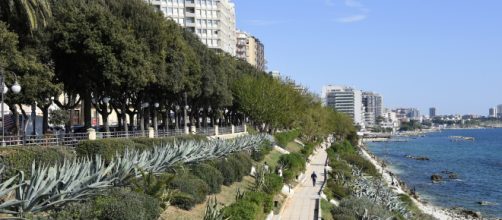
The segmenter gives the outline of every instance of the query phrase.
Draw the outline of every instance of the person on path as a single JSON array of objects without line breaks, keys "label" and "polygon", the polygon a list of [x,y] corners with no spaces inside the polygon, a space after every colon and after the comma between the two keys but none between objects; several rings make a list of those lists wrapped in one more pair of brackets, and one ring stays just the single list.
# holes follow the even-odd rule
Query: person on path
[{"label": "person on path", "polygon": [[313,186],[315,186],[316,182],[317,176],[315,172],[315,170],[311,175],[312,180],[313,182]]}]

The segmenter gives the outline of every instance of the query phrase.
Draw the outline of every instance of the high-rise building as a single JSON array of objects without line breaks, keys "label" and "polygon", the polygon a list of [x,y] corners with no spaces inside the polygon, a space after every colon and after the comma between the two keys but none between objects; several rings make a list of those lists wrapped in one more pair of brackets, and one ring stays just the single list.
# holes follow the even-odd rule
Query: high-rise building
[{"label": "high-rise building", "polygon": [[429,110],[429,116],[432,120],[432,118],[436,117],[436,108],[435,107],[431,107]]},{"label": "high-rise building", "polygon": [[501,104],[497,106],[496,110],[496,114],[498,118],[502,118],[502,104]]},{"label": "high-rise building", "polygon": [[236,57],[245,60],[249,63],[254,66],[261,71],[265,71],[265,63],[264,46],[259,39],[245,32],[239,31],[237,33],[237,44]]},{"label": "high-rise building", "polygon": [[158,10],[162,12],[165,16],[172,19],[186,29],[196,34],[202,42],[210,48],[219,49],[235,56],[237,40],[236,35],[235,7],[231,0],[144,0],[152,5]]},{"label": "high-rise building", "polygon": [[323,101],[326,106],[331,107],[337,111],[348,115],[353,118],[355,124],[364,127],[364,108],[362,102],[362,94],[361,90],[354,89],[350,87],[342,86],[338,86],[328,85],[323,88],[322,95]]},{"label": "high-rise building", "polygon": [[376,122],[377,118],[382,116],[383,114],[383,98],[379,94],[371,92],[363,92],[362,95],[362,100],[365,111],[365,122],[367,126],[373,126]]},{"label": "high-rise building", "polygon": [[490,108],[489,111],[489,117],[492,118],[496,118],[497,116],[497,108]]}]

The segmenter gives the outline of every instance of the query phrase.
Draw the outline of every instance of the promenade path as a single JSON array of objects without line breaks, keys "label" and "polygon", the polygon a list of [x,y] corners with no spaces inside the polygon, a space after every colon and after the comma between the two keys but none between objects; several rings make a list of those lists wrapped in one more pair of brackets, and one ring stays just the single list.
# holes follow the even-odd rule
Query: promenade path
[{"label": "promenade path", "polygon": [[[307,168],[305,173],[306,177],[303,182],[299,183],[299,185],[295,188],[295,192],[292,197],[288,198],[280,215],[280,220],[312,220],[317,217],[315,212],[316,206],[316,201],[319,197],[318,194],[324,181],[324,170],[327,154],[324,147],[319,147],[311,158],[310,164]],[[317,175],[317,180],[315,186],[313,186],[310,176],[314,170]]]}]

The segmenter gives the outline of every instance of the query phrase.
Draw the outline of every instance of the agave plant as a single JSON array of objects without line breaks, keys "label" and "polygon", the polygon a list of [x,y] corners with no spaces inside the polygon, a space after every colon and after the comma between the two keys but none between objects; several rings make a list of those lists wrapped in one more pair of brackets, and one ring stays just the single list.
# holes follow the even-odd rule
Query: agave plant
[{"label": "agave plant", "polygon": [[[61,164],[50,166],[32,164],[32,172],[28,179],[23,172],[0,184],[0,198],[14,191],[16,192],[16,198],[0,203],[0,213],[14,214],[22,217],[27,213],[34,213],[47,210],[64,204],[71,201],[79,201],[97,194],[103,189],[113,186],[119,186],[125,184],[131,178],[139,178],[146,173],[161,174],[177,164],[198,162],[221,157],[234,152],[255,149],[260,146],[263,141],[271,137],[266,135],[258,135],[254,136],[246,136],[226,141],[217,140],[205,142],[189,141],[176,142],[172,144],[159,146],[150,151],[126,150],[123,155],[118,155],[108,164],[98,155],[93,158],[66,160]],[[161,195],[169,197],[170,191]],[[17,179],[18,183],[14,184]]]},{"label": "agave plant", "polygon": [[[24,183],[15,184],[15,182],[19,175],[15,175],[17,176],[12,177],[6,181],[0,183],[0,198],[8,197],[10,193],[14,191],[19,187],[23,185]],[[0,200],[1,201],[0,206],[0,213],[16,214],[15,213],[15,212],[9,210],[21,203],[21,201],[14,199],[15,200],[10,200],[4,201],[6,200]],[[3,165],[0,169],[0,174],[2,174],[4,170],[4,166]]]}]

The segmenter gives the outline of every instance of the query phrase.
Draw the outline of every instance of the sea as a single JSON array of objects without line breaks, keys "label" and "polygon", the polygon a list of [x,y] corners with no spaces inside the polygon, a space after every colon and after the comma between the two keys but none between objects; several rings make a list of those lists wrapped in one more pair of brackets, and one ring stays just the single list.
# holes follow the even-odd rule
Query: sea
[{"label": "sea", "polygon": [[[471,130],[445,130],[427,134],[423,137],[408,137],[400,140],[404,142],[382,142],[368,143],[369,150],[378,157],[386,161],[387,167],[408,185],[411,189],[415,188],[421,199],[440,207],[449,208],[461,207],[468,210],[481,212],[484,217],[495,218],[502,218],[502,129],[475,129]],[[439,174],[443,176],[443,181],[439,183],[432,183],[431,178],[432,174]],[[475,141],[455,141],[452,136],[474,137]],[[444,171],[453,172],[458,175],[458,179],[450,179],[447,174],[440,173]],[[430,160],[414,160],[405,156],[420,157],[426,157]],[[485,206],[478,203],[482,201],[489,202],[494,204]]]}]

